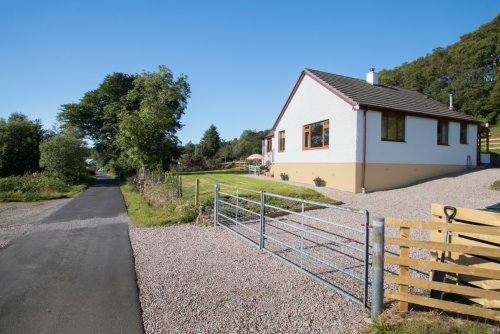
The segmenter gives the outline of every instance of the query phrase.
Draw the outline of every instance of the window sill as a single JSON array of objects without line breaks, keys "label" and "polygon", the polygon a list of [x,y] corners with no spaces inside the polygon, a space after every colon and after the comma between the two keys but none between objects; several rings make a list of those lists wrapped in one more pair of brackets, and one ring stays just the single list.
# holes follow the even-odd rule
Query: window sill
[{"label": "window sill", "polygon": [[439,144],[439,143],[436,145],[441,146],[451,146],[448,144]]},{"label": "window sill", "polygon": [[321,147],[307,148],[303,147],[303,151],[313,150],[328,149],[329,149],[329,146],[325,146]]},{"label": "window sill", "polygon": [[391,142],[402,143],[406,143],[406,141],[404,140],[395,140],[385,139],[381,139],[381,141],[386,142]]}]

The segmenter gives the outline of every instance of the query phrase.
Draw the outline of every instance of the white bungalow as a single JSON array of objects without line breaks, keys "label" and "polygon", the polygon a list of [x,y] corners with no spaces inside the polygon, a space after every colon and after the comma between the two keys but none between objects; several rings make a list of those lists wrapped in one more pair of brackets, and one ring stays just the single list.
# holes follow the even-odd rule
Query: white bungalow
[{"label": "white bungalow", "polygon": [[263,143],[263,155],[266,163],[271,165],[271,174],[279,179],[281,173],[287,174],[290,180],[310,184],[316,176],[324,180],[325,186],[351,192],[375,191],[401,187],[421,180],[476,166],[477,159],[477,132],[478,122],[472,117],[444,105],[415,91],[378,84],[377,73],[372,69],[367,75],[366,81],[309,69],[304,69],[272,128]]}]

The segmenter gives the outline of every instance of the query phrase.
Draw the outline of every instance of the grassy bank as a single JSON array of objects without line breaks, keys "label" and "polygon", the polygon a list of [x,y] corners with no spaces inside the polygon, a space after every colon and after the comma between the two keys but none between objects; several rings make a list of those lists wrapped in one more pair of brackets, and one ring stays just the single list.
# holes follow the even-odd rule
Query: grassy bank
[{"label": "grassy bank", "polygon": [[194,221],[196,217],[197,212],[193,204],[185,200],[179,200],[160,207],[153,207],[134,189],[132,185],[124,181],[120,181],[120,188],[124,196],[128,211],[128,213],[131,218],[132,222],[145,226],[163,226]]},{"label": "grassy bank", "polygon": [[0,178],[0,202],[27,202],[72,197],[84,190],[94,180],[90,177],[81,183],[72,185],[61,180],[44,174],[31,174],[33,175],[16,176],[12,176],[4,178]]},{"label": "grassy bank", "polygon": [[[120,186],[125,198],[130,216],[133,222],[146,226],[170,225],[175,223],[190,222],[196,219],[198,212],[194,205],[195,189],[196,179],[200,179],[200,203],[205,208],[205,212],[209,212],[213,208],[214,188],[215,183],[224,183],[244,188],[264,191],[285,196],[294,197],[325,203],[336,204],[340,203],[320,194],[311,189],[291,185],[284,182],[276,182],[263,179],[251,178],[237,174],[242,172],[236,170],[222,171],[195,172],[182,174],[182,189],[183,195],[181,199],[172,200],[170,203],[157,207],[150,205],[147,200],[138,193],[130,183],[122,182]],[[274,198],[273,204],[291,209],[295,209],[294,205]],[[250,192],[240,191],[239,194],[250,198],[258,199],[258,194]],[[232,189],[224,189],[225,192],[232,192]],[[247,209],[253,210],[256,208],[249,208]]]},{"label": "grassy bank", "polygon": [[493,334],[497,333],[494,326],[483,323],[454,318],[443,315],[436,312],[411,312],[403,316],[398,315],[384,318],[378,322],[373,324],[363,332],[366,334],[447,334],[451,333],[456,334]]}]

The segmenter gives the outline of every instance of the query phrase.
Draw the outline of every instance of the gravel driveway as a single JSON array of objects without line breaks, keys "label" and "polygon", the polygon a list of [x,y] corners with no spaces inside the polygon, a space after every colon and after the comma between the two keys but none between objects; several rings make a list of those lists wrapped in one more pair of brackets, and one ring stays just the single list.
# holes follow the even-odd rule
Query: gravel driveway
[{"label": "gravel driveway", "polygon": [[[364,312],[361,307],[308,278],[304,275],[221,228],[204,227],[192,225],[180,225],[166,228],[145,228],[131,227],[130,235],[135,257],[144,325],[146,333],[212,333],[216,332],[231,333],[357,333],[363,324]],[[430,218],[430,203],[436,203],[475,208],[483,208],[500,202],[500,192],[489,190],[488,186],[500,177],[500,169],[486,169],[452,176],[422,183],[406,188],[367,194],[354,194],[323,188],[318,189],[323,193],[341,201],[352,207],[369,209],[372,215],[380,215],[421,220]],[[321,215],[328,215],[327,210],[321,210]]]},{"label": "gravel driveway", "polygon": [[0,249],[5,247],[13,240],[17,238],[26,232],[34,228],[36,222],[41,220],[57,210],[72,199],[59,199],[57,200],[43,201],[28,203],[22,203],[18,202],[14,203],[0,203]]}]

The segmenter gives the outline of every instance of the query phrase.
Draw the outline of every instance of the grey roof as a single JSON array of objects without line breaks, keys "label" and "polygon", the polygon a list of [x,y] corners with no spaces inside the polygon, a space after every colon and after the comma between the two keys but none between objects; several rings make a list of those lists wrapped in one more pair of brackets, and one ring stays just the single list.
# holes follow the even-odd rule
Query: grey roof
[{"label": "grey roof", "polygon": [[390,110],[410,113],[418,115],[453,119],[473,122],[477,122],[473,117],[464,113],[453,110],[449,110],[448,106],[441,103],[418,92],[402,88],[383,85],[373,85],[363,80],[343,76],[310,69],[305,69],[306,72],[323,82],[342,96],[353,102],[354,105],[358,104],[361,108]]}]

